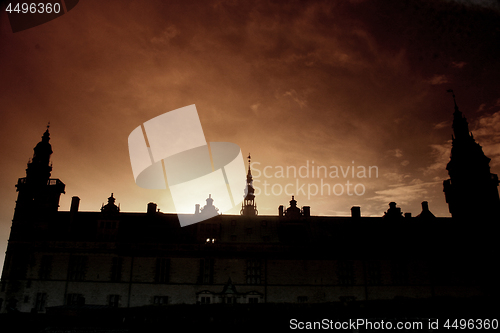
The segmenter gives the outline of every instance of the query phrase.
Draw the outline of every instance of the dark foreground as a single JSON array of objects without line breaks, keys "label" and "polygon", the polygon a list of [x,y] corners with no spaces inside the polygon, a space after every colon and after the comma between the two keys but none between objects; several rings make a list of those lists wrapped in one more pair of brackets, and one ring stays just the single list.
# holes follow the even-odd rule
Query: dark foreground
[{"label": "dark foreground", "polygon": [[248,304],[174,305],[131,308],[110,308],[89,305],[79,306],[68,306],[47,308],[47,314],[8,313],[0,315],[0,332],[33,332],[56,333],[84,332],[88,333],[123,332],[177,332],[198,330],[203,331],[271,331],[278,332],[290,330],[297,331],[316,329],[331,331],[366,332],[401,332],[472,331],[497,331],[500,314],[500,307],[497,301],[492,298],[473,298],[467,299],[438,298],[421,300],[409,299],[397,299],[388,301],[342,302],[319,304]]}]

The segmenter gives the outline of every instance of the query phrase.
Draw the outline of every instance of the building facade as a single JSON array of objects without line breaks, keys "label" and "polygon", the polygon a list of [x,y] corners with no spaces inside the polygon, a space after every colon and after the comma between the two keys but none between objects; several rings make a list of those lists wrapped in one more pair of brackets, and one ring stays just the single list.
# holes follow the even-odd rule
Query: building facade
[{"label": "building facade", "polygon": [[[79,197],[73,197],[69,211],[58,211],[60,193],[64,193],[65,185],[58,179],[51,179],[49,131],[44,132],[41,142],[37,144],[24,177],[17,182],[18,197],[2,275],[0,294],[0,312],[45,312],[47,308],[93,305],[118,308],[178,304],[318,303],[387,300],[404,297],[425,299],[439,297],[463,298],[488,295],[495,289],[496,279],[490,268],[496,257],[496,245],[481,214],[477,218],[461,211],[465,206],[461,198],[470,194],[461,188],[460,155],[469,152],[478,154],[478,170],[486,174],[481,192],[494,204],[498,198],[498,179],[489,173],[488,160],[470,135],[466,134],[466,121],[456,108],[454,124],[455,137],[451,160],[448,166],[451,180],[445,181],[445,194],[454,218],[437,218],[430,212],[427,202],[422,202],[422,212],[416,216],[403,215],[395,203],[391,203],[383,217],[362,217],[360,207],[353,207],[351,217],[312,216],[310,206],[299,207],[293,196],[287,208],[280,206],[277,215],[263,216],[258,214],[249,166],[244,200],[240,216],[219,215],[199,223],[181,228],[176,215],[159,212],[155,203],[148,203],[146,213],[121,213],[113,193],[98,212],[79,212]],[[213,210],[213,199],[209,197],[204,208],[196,207],[196,213]],[[474,223],[465,225],[456,221],[464,216]],[[489,211],[486,218],[499,218]],[[469,148],[462,152],[462,144]]]}]

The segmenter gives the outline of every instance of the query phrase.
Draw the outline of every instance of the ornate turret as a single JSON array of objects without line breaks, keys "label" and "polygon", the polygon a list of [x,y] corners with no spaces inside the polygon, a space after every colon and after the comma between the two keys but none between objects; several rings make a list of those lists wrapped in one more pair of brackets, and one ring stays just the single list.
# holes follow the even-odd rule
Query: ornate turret
[{"label": "ornate turret", "polygon": [[19,220],[31,214],[38,214],[42,212],[53,212],[57,211],[59,204],[60,194],[64,193],[65,185],[58,179],[50,179],[52,168],[50,162],[50,157],[52,153],[52,148],[49,142],[50,141],[49,124],[42,137],[42,139],[34,148],[33,158],[28,162],[26,172],[26,177],[18,179],[17,190],[19,192],[14,215],[14,220]]},{"label": "ornate turret", "polygon": [[294,196],[292,196],[292,198],[289,203],[290,203],[290,207],[286,209],[285,216],[291,218],[296,217],[300,217],[301,215],[300,207],[299,209],[297,206],[297,202],[294,198]]},{"label": "ornate turret", "polygon": [[248,158],[248,170],[245,191],[244,200],[242,204],[241,215],[254,216],[258,214],[257,208],[256,208],[254,191],[253,184],[253,178],[251,172],[251,157],[249,153]]},{"label": "ornate turret", "polygon": [[105,206],[104,203],[101,208],[101,212],[105,214],[115,214],[119,213],[120,209],[120,207],[115,204],[116,199],[114,197],[112,192],[110,197],[108,197],[108,202]]},{"label": "ornate turret", "polygon": [[466,119],[460,111],[457,105],[455,96],[452,90],[447,90],[453,94],[455,111],[454,112],[452,146],[450,160],[447,166],[448,173],[450,178],[443,183],[446,200],[449,206],[449,210],[453,217],[466,219],[477,218],[486,219],[498,217],[500,202],[497,188],[499,183],[497,175],[490,173],[489,158],[485,156],[481,146],[475,141],[473,135],[469,131],[468,123]]},{"label": "ornate turret", "polygon": [[206,200],[206,204],[203,208],[202,207],[200,212],[197,211],[194,213],[199,214],[200,214],[207,217],[207,218],[215,216],[219,214],[218,211],[220,210],[214,206],[213,203],[214,199],[212,198],[210,193],[209,196]]}]

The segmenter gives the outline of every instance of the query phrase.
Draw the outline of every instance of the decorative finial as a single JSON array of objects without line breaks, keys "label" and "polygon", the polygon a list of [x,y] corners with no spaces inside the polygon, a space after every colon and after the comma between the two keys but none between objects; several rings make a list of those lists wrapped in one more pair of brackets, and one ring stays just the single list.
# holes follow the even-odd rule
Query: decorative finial
[{"label": "decorative finial", "polygon": [[47,131],[50,127],[50,121],[49,120],[47,127]]}]

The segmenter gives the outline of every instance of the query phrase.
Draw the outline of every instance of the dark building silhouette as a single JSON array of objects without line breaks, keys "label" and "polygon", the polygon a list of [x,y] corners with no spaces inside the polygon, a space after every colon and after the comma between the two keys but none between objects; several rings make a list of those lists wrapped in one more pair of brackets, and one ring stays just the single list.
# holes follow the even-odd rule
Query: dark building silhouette
[{"label": "dark building silhouette", "polygon": [[453,117],[453,129],[451,157],[447,167],[450,178],[443,183],[446,200],[449,206],[449,210],[453,217],[465,221],[476,219],[499,222],[500,203],[498,191],[499,180],[497,175],[490,172],[489,162],[490,158],[486,157],[481,147],[475,140],[472,133],[469,132],[468,122],[456,104],[455,95],[453,94],[455,110]]},{"label": "dark building silhouette", "polygon": [[[121,212],[113,192],[99,212],[79,212],[79,197],[73,197],[69,211],[58,211],[59,197],[65,186],[59,179],[51,179],[49,132],[47,128],[28,165],[25,178],[20,178],[17,185],[18,197],[2,275],[0,295],[1,312],[41,312],[89,307],[126,308],[183,304],[251,304],[256,303],[285,304],[383,301],[404,298],[420,299],[486,297],[497,294],[496,279],[490,268],[497,258],[496,245],[486,237],[470,238],[471,230],[476,228],[476,236],[492,233],[475,223],[465,227],[455,224],[455,218],[463,214],[468,218],[475,212],[493,214],[498,200],[497,179],[489,173],[488,159],[468,132],[466,121],[456,107],[453,129],[455,134],[451,160],[448,166],[451,179],[445,182],[445,194],[454,218],[434,217],[426,201],[422,202],[422,212],[415,217],[405,213],[392,201],[383,217],[362,217],[360,206],[351,208],[352,215],[347,217],[312,216],[310,206],[299,208],[297,200],[292,196],[289,207],[279,206],[277,215],[265,216],[257,214],[251,171],[249,166],[241,216],[218,215],[198,223],[181,228],[176,215],[159,212],[155,203],[148,203],[146,213],[131,213]],[[196,207],[195,214],[218,212],[210,195],[204,208]]]}]

